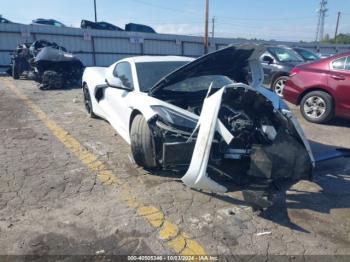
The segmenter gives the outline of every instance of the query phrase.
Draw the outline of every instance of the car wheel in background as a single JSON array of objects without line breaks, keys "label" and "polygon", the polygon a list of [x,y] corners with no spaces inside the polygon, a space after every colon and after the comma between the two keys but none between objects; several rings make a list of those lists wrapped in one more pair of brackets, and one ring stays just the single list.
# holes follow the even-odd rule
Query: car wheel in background
[{"label": "car wheel in background", "polygon": [[304,118],[310,122],[317,123],[324,123],[329,121],[333,118],[334,114],[334,105],[332,97],[328,93],[321,91],[312,91],[304,96],[301,101],[300,105],[300,109],[302,114]]},{"label": "car wheel in background", "polygon": [[18,66],[17,66],[15,61],[13,61],[12,68],[12,75],[13,79],[19,79],[19,77]]},{"label": "car wheel in background", "polygon": [[286,81],[290,78],[287,76],[280,76],[282,77],[278,77],[274,82],[272,88],[275,93],[280,97],[283,97],[283,92]]},{"label": "car wheel in background", "polygon": [[85,85],[83,86],[83,90],[84,102],[85,108],[90,118],[96,118],[96,116],[93,112],[93,108],[90,94],[87,86]]},{"label": "car wheel in background", "polygon": [[40,89],[46,90],[49,89],[62,89],[64,86],[65,81],[64,80],[62,75],[55,71],[48,70],[43,73],[41,85]]},{"label": "car wheel in background", "polygon": [[146,120],[143,116],[139,114],[134,118],[132,123],[130,132],[131,146],[133,157],[137,165],[141,166],[147,169],[152,169],[158,167],[155,158],[155,150],[154,141],[152,136],[151,131]]}]

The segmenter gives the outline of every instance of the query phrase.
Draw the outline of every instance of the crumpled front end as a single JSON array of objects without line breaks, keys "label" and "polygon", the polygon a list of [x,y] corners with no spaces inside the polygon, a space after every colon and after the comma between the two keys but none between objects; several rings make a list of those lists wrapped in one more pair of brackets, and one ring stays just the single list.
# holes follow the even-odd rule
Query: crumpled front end
[{"label": "crumpled front end", "polygon": [[[177,116],[180,120],[176,120],[176,113],[162,107],[156,108],[157,116],[149,122],[154,134],[159,162],[166,169],[182,169],[185,173],[181,180],[189,187],[214,192],[227,192],[226,188],[217,175],[218,173],[227,177],[245,176],[269,181],[282,180],[297,181],[303,179],[310,179],[314,163],[310,146],[297,121],[287,108],[278,108],[264,95],[252,87],[242,84],[234,84],[223,87],[203,100],[204,102],[192,108],[193,112],[186,116],[181,114]],[[196,119],[192,118],[196,114],[200,116]]]}]

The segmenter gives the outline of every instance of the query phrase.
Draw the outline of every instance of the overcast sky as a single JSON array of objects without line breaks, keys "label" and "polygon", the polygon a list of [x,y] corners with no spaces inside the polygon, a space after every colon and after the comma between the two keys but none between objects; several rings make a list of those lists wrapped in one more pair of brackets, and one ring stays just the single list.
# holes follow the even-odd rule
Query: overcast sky
[{"label": "overcast sky", "polygon": [[[290,41],[312,41],[315,37],[317,22],[317,15],[316,11],[319,6],[319,0],[210,0],[210,17],[216,16],[215,30],[216,36],[227,37],[259,38],[268,40],[272,39]],[[125,23],[131,22],[148,24],[155,28],[158,33],[169,33],[199,35],[203,35],[204,0],[97,0],[98,16],[99,21],[106,21],[124,27]],[[93,0],[32,0],[28,1],[18,0],[2,0],[0,14],[14,22],[29,23],[36,18],[54,18],[69,26],[75,26],[79,27],[81,19],[94,20]],[[328,5],[329,11],[326,20],[325,32],[334,35],[338,10],[343,13],[341,19],[339,32],[344,33],[350,33],[350,0],[330,0]]]}]

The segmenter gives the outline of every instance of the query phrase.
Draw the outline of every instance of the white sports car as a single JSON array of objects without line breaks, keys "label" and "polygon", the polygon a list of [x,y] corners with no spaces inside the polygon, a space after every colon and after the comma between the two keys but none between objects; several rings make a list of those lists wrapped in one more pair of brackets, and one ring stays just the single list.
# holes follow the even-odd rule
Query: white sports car
[{"label": "white sports car", "polygon": [[263,75],[259,58],[266,48],[256,45],[230,46],[195,60],[191,58],[170,56],[153,57],[147,56],[127,58],[119,61],[106,68],[98,67],[85,68],[82,82],[86,109],[91,117],[98,116],[107,120],[126,142],[130,144],[135,162],[146,169],[182,170],[185,174],[182,180],[188,186],[210,191],[224,192],[228,189],[220,183],[220,175],[231,177],[242,174],[259,179],[270,181],[285,179],[294,181],[310,178],[314,162],[310,146],[304,135],[302,130],[284,102],[273,93],[262,87]]}]

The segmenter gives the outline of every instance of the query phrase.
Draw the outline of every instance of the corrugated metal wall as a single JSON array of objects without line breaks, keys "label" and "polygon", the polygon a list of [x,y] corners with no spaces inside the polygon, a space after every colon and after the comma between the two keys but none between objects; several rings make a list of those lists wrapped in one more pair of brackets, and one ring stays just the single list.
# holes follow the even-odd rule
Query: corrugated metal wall
[{"label": "corrugated metal wall", "polygon": [[[41,26],[10,24],[0,24],[0,70],[5,68],[10,63],[10,54],[17,45],[17,44],[42,39],[55,42],[60,45],[65,47],[79,57],[86,66],[107,66],[119,59],[126,57],[140,55],[180,55],[196,57],[203,55],[203,39],[200,37],[176,35],[156,34],[129,32],[118,32],[98,30],[88,30],[76,28],[59,28],[48,26]],[[314,51],[319,51],[326,54],[333,54],[343,52],[350,51],[350,45],[322,45],[318,47],[314,44],[295,43],[285,42],[259,42],[270,44],[280,44],[304,47]],[[224,47],[230,44],[253,42],[254,41],[244,41],[237,39],[215,38],[210,40],[210,52]]]}]

